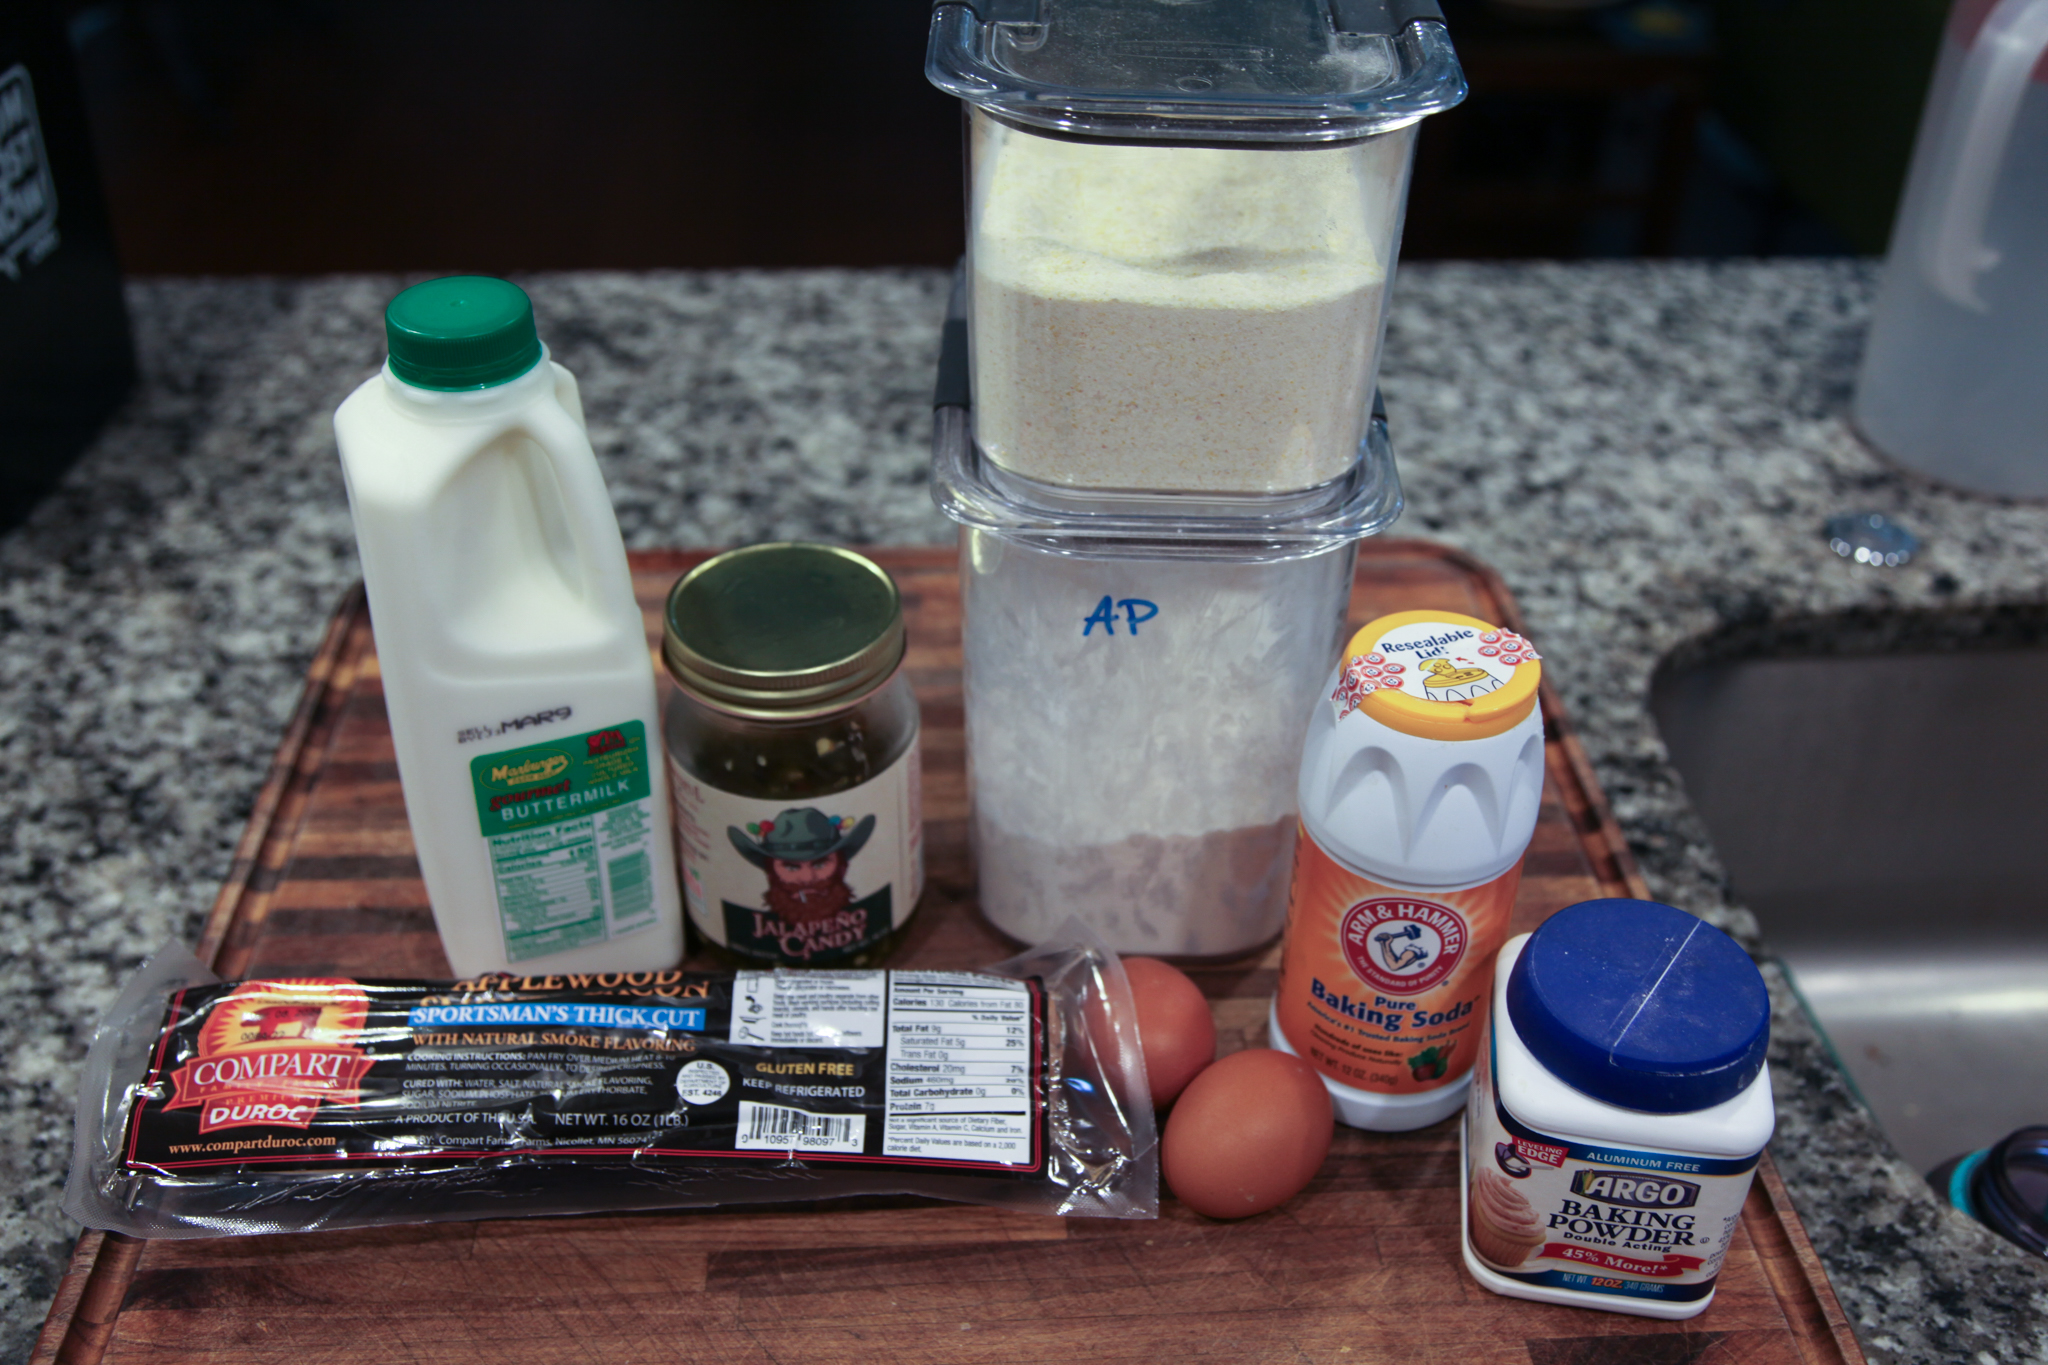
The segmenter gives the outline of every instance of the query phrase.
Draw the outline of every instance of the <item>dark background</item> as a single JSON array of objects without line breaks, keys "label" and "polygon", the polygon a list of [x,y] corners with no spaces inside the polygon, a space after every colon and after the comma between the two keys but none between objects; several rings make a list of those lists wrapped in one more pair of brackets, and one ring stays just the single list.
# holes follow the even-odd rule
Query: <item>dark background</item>
[{"label": "dark background", "polygon": [[[124,268],[131,274],[944,264],[962,247],[958,107],[921,76],[929,0],[98,0],[64,5]],[[1879,252],[1883,247],[1947,0],[1622,0],[1576,14],[1543,15],[1531,0],[1443,0],[1474,91],[1466,105],[1423,125],[1405,254],[1412,259]]]},{"label": "dark background", "polygon": [[[119,275],[522,272],[526,270],[951,265],[963,249],[961,114],[921,74],[930,0],[0,0],[0,72],[27,63],[55,181],[61,244],[20,281],[0,281],[0,529],[25,517],[125,394],[134,372]],[[1402,253],[1408,258],[1561,258],[1876,253],[1884,249],[1948,0],[1440,0],[1473,90],[1465,104],[1423,123]]]}]

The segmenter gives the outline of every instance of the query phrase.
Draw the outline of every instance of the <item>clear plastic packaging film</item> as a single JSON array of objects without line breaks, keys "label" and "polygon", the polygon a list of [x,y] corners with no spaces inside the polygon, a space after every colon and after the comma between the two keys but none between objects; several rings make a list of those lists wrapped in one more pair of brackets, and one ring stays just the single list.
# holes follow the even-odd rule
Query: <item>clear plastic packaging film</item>
[{"label": "clear plastic packaging film", "polygon": [[87,1226],[144,1237],[197,1237],[519,1216],[806,1201],[856,1195],[915,1195],[1060,1215],[1143,1218],[1158,1214],[1156,1134],[1128,986],[1119,962],[1087,929],[1072,923],[1045,944],[982,972],[908,970],[499,975],[443,984],[304,976],[223,983],[181,947],[165,948],[136,973],[98,1030],[86,1064],[65,1211]]}]

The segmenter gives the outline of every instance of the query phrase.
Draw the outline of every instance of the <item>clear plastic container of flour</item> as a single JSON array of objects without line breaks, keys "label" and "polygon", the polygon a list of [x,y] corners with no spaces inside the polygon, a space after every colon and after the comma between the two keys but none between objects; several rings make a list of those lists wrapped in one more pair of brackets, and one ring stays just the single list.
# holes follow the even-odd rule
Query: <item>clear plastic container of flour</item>
[{"label": "clear plastic container of flour", "polygon": [[980,902],[991,923],[1019,941],[1034,941],[1074,914],[1121,952],[1201,959],[1238,956],[1273,939],[1283,928],[1296,822],[1296,758],[1301,728],[1338,653],[1352,580],[1355,540],[1285,557],[1188,544],[1006,536],[971,527],[962,533],[965,712]]},{"label": "clear plastic container of flour", "polygon": [[1465,82],[1433,4],[1314,0],[1213,0],[1204,4],[1115,4],[1108,0],[1023,0],[1001,7],[936,6],[926,69],[930,80],[969,103],[968,293],[977,446],[1008,475],[1056,488],[1245,495],[1289,494],[1334,482],[1352,466],[1367,427],[1417,121],[1462,99]]},{"label": "clear plastic container of flour", "polygon": [[944,328],[936,396],[931,487],[936,504],[961,526],[965,712],[980,904],[995,926],[1024,942],[1076,914],[1120,951],[1199,959],[1238,956],[1274,938],[1284,923],[1298,800],[1294,761],[1301,729],[1340,646],[1357,541],[1390,525],[1402,509],[1400,485],[1384,411],[1376,402],[1362,417],[1365,433],[1344,476],[1316,491],[1285,497],[1054,490],[1009,477],[973,445],[962,286]]}]

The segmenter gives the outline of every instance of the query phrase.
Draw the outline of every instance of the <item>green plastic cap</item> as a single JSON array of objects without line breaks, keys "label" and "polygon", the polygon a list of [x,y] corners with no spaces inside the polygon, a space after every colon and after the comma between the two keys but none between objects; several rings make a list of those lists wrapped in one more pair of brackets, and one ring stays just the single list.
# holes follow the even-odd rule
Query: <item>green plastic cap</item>
[{"label": "green plastic cap", "polygon": [[406,289],[394,298],[385,312],[391,371],[397,378],[416,387],[444,391],[483,389],[510,381],[532,369],[542,356],[530,300],[520,287],[494,277],[460,276],[432,280]]}]

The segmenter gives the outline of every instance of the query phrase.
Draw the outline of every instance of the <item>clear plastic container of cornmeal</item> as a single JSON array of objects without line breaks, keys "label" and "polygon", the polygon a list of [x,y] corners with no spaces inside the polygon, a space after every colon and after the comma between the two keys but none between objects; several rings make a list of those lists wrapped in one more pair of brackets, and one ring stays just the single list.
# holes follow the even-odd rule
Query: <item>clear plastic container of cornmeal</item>
[{"label": "clear plastic container of cornmeal", "polygon": [[983,21],[964,4],[935,9],[926,74],[969,104],[968,306],[976,441],[985,457],[1011,474],[1055,487],[1235,495],[1291,493],[1337,480],[1357,461],[1367,427],[1417,121],[1463,98],[1463,79],[1440,20],[1390,21],[1387,6],[1311,0],[1214,0],[1200,5],[1038,0],[1034,22]]}]

